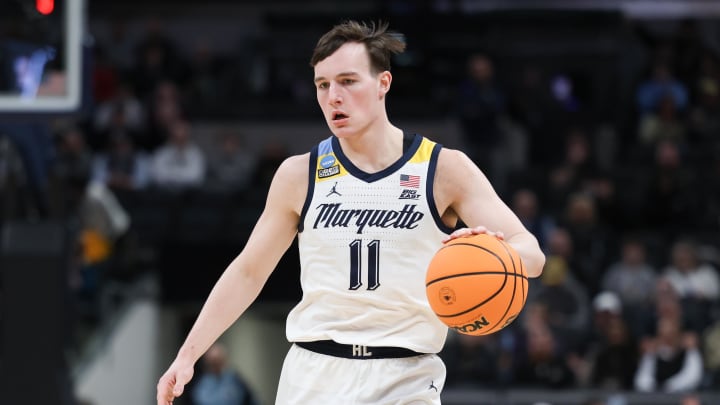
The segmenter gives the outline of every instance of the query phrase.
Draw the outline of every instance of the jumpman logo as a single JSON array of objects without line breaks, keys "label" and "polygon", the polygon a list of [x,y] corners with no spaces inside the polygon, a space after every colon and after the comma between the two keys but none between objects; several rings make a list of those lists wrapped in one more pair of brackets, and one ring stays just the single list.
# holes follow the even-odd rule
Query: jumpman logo
[{"label": "jumpman logo", "polygon": [[434,381],[431,381],[431,383],[429,387],[427,388],[430,389],[434,389],[437,393],[438,391],[438,390],[436,386],[434,385]]},{"label": "jumpman logo", "polygon": [[328,197],[333,194],[338,194],[336,195],[341,196],[343,195],[336,190],[337,182],[335,182],[335,183],[328,194],[325,196]]}]

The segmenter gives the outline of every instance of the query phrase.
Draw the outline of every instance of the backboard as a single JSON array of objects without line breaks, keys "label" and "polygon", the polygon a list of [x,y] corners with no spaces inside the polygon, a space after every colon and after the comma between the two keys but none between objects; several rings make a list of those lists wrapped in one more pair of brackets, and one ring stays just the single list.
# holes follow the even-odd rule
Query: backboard
[{"label": "backboard", "polygon": [[65,113],[72,112],[80,108],[82,99],[82,46],[85,29],[85,0],[0,0],[0,114],[27,113]]}]

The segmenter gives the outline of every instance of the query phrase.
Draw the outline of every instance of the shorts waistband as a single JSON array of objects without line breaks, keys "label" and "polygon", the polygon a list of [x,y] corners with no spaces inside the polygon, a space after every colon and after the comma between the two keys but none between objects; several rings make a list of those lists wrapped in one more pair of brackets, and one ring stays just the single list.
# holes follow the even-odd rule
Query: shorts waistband
[{"label": "shorts waistband", "polygon": [[321,341],[301,342],[293,342],[298,346],[317,353],[343,358],[364,360],[369,359],[404,358],[424,355],[424,353],[416,352],[406,348],[381,346],[371,346],[347,344],[341,344],[331,340],[325,340]]}]

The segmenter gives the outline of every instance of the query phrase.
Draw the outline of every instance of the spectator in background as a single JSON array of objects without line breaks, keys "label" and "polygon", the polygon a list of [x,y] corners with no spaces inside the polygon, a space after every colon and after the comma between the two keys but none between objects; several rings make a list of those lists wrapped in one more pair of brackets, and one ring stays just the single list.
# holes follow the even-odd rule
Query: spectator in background
[{"label": "spectator in background", "polygon": [[511,371],[509,354],[501,345],[503,332],[482,336],[475,336],[452,332],[440,355],[447,365],[446,387],[485,388],[496,388],[500,385],[507,383]]},{"label": "spectator in background", "polygon": [[575,266],[574,247],[572,237],[568,231],[568,230],[560,226],[553,229],[550,233],[547,248],[548,252],[548,256],[553,256],[562,257],[571,269]]},{"label": "spectator in background", "polygon": [[183,104],[178,87],[175,83],[169,80],[161,80],[153,90],[152,96],[146,102],[147,117],[146,130],[142,133],[143,137],[135,142],[142,149],[149,152],[153,152],[168,139],[168,133],[172,124],[184,117],[185,106]]},{"label": "spectator in background", "polygon": [[676,234],[684,229],[698,225],[698,219],[701,215],[699,208],[700,191],[696,188],[695,171],[683,158],[679,145],[675,142],[667,140],[662,140],[655,147],[654,163],[651,170],[647,175],[648,188],[644,196],[645,216],[646,226],[670,234]]},{"label": "spectator in background", "polygon": [[652,312],[648,314],[640,336],[643,338],[645,337],[652,336],[656,333],[658,321],[662,318],[671,318],[676,320],[682,324],[684,328],[688,326],[684,316],[680,297],[677,292],[667,278],[659,276],[654,287],[655,293],[655,297],[654,306]]},{"label": "spectator in background", "polygon": [[700,386],[703,375],[703,361],[698,345],[697,335],[693,333],[686,333],[677,319],[669,318],[660,318],[657,324],[657,331],[655,336],[644,341],[642,347],[642,354],[634,380],[635,389],[642,392],[660,392],[675,393],[691,391],[696,389]]},{"label": "spectator in background", "polygon": [[528,188],[521,188],[513,194],[511,207],[526,228],[535,235],[541,248],[546,252],[551,232],[555,227],[555,222],[552,217],[541,212],[538,201],[537,194],[532,190]]},{"label": "spectator in background", "polygon": [[228,364],[228,355],[226,347],[220,343],[214,343],[207,351],[203,357],[203,368],[198,378],[197,383],[193,386],[191,395],[194,405],[257,405],[254,395],[248,384],[242,379],[239,373]]},{"label": "spectator in background", "polygon": [[102,309],[98,300],[102,289],[116,255],[119,241],[126,233],[130,226],[130,215],[119,202],[114,194],[106,185],[91,181],[88,177],[81,191],[81,200],[76,213],[79,224],[79,233],[77,267],[76,291],[81,301],[87,305],[85,309],[86,314],[93,316],[99,316]]},{"label": "spectator in background", "polygon": [[531,280],[531,284],[528,290],[528,302],[538,303],[545,308],[545,315],[547,323],[553,330],[568,346],[573,347],[581,342],[587,329],[590,312],[588,295],[586,289],[573,277],[573,269],[569,268],[567,263],[562,257],[554,256],[548,256],[542,275],[536,280]]},{"label": "spectator in background", "polygon": [[699,81],[698,86],[698,102],[692,106],[689,116],[689,134],[692,139],[699,141],[702,145],[709,146],[720,144],[720,103],[720,74],[715,77],[706,77]]},{"label": "spectator in background", "polygon": [[547,312],[542,303],[528,303],[525,309],[522,327],[517,331],[514,339],[513,362],[513,384],[518,384],[526,387],[559,389],[572,387],[575,382],[573,374],[565,359],[566,350],[563,343],[553,331],[547,320]]},{"label": "spectator in background", "polygon": [[85,189],[92,169],[92,153],[85,141],[85,134],[79,127],[74,126],[61,130],[57,138],[57,155],[52,168],[52,194],[56,212],[63,217],[67,215],[74,215],[84,196]]},{"label": "spectator in background", "polygon": [[669,66],[663,62],[658,62],[653,66],[651,77],[641,83],[636,92],[636,99],[641,118],[647,114],[657,110],[663,97],[670,97],[672,104],[676,109],[681,110],[685,109],[688,105],[689,101],[688,91],[685,85],[674,77]]},{"label": "spectator in background", "polygon": [[256,164],[256,158],[244,146],[241,135],[228,132],[224,132],[217,135],[211,152],[211,157],[208,161],[208,168],[207,185],[209,189],[231,193],[244,191],[251,183]]},{"label": "spectator in background", "polygon": [[194,43],[188,60],[189,76],[187,83],[184,87],[188,97],[192,102],[190,113],[194,115],[210,115],[232,102],[229,97],[235,96],[228,87],[226,72],[228,64],[224,57],[213,52],[210,41],[200,38]]},{"label": "spectator in background", "polygon": [[123,136],[131,139],[133,143],[142,141],[145,136],[144,129],[138,126],[132,125],[128,122],[126,108],[121,104],[111,104],[112,110],[108,111],[110,114],[109,121],[100,128],[96,127],[92,139],[89,143],[94,152],[103,152],[108,149],[113,137]]},{"label": "spectator in background", "polygon": [[495,153],[503,136],[501,132],[500,120],[506,109],[506,97],[496,81],[493,61],[484,53],[475,53],[468,57],[466,78],[460,84],[458,100],[459,118],[468,155],[492,178],[496,158]]},{"label": "spectator in background", "polygon": [[672,286],[677,293],[681,301],[686,319],[692,329],[699,332],[710,323],[711,317],[710,310],[720,299],[720,277],[717,270],[712,265],[702,262],[699,257],[696,243],[688,239],[679,239],[672,245],[670,262],[663,272],[663,276]]},{"label": "spectator in background", "polygon": [[109,62],[117,69],[121,77],[128,76],[135,64],[135,51],[136,43],[135,32],[131,28],[127,20],[123,17],[115,15],[109,22],[109,26],[105,32],[96,32],[98,46],[103,48]]},{"label": "spectator in background", "polygon": [[93,48],[92,81],[93,101],[97,103],[102,103],[112,98],[116,93],[119,80],[119,73],[116,66],[109,61],[104,48],[97,46]]},{"label": "spectator in background", "polygon": [[98,104],[93,117],[93,130],[100,133],[116,129],[120,129],[135,132],[142,132],[144,128],[146,118],[143,104],[136,96],[129,82],[120,82],[112,98]]},{"label": "spectator in background", "polygon": [[553,161],[552,154],[557,146],[547,141],[551,117],[551,99],[550,87],[541,70],[538,66],[530,64],[524,66],[522,71],[513,82],[508,104],[508,112],[513,120],[525,128],[530,135],[529,140],[529,156],[531,164],[545,167]]},{"label": "spectator in background", "polygon": [[80,305],[79,310],[86,319],[94,321],[99,319],[100,306],[98,301],[104,278],[114,257],[116,243],[127,231],[130,225],[129,215],[120,204],[111,190],[104,184],[91,181],[92,155],[84,140],[83,132],[78,127],[70,127],[60,134],[58,140],[58,156],[53,170],[58,212],[59,216],[77,226],[78,236],[70,284]]},{"label": "spectator in background", "polygon": [[[569,130],[565,141],[562,160],[554,165],[547,173],[547,183],[544,192],[547,205],[553,207],[563,207],[571,195],[583,190],[584,183],[592,177],[597,171],[593,155],[592,147],[586,131],[578,127],[574,127]],[[552,215],[560,215],[561,211],[555,211]]]},{"label": "spectator in background", "polygon": [[[608,291],[604,291],[595,296],[592,302],[592,306],[593,312],[591,316],[592,326],[590,333],[584,335],[580,344],[576,347],[571,349],[568,355],[568,363],[574,374],[579,387],[590,387],[595,385],[594,374],[598,362],[599,353],[604,350],[608,350],[608,333],[614,320],[618,319],[622,320],[622,304],[616,294]],[[631,366],[634,370],[635,363]],[[617,365],[612,364],[613,368]]]},{"label": "spectator in background", "polygon": [[205,180],[206,170],[206,158],[203,151],[192,139],[191,126],[189,122],[182,120],[178,120],[169,126],[169,137],[166,143],[152,154],[151,171],[151,176],[154,183],[159,188],[176,191],[200,187]]},{"label": "spectator in background", "polygon": [[603,276],[602,272],[607,265],[606,261],[609,253],[613,251],[613,238],[611,229],[598,221],[595,202],[592,196],[585,194],[577,193],[569,197],[566,204],[565,214],[561,223],[568,230],[573,242],[573,249],[575,261],[573,263],[573,273],[577,278],[588,290],[589,294],[595,294],[599,291],[600,281]]},{"label": "spectator in background", "polygon": [[144,36],[137,44],[135,51],[135,65],[131,72],[132,81],[135,85],[138,96],[143,100],[151,94],[158,84],[165,80],[181,83],[187,77],[187,70],[185,62],[180,55],[171,36],[166,33],[161,21],[157,19],[147,21]]},{"label": "spectator in background", "polygon": [[[649,287],[656,285],[657,271],[647,262],[646,247],[640,239],[632,237],[626,237],[622,243],[620,260],[612,264],[606,271],[602,281],[602,289],[616,294],[625,309],[625,316],[631,325],[641,325],[646,322],[647,314],[651,313],[654,302],[654,288]],[[632,333],[637,336],[641,330],[635,329]]]},{"label": "spectator in background", "polygon": [[641,118],[638,133],[640,143],[646,145],[653,145],[662,140],[669,140],[677,142],[682,142],[686,141],[688,129],[685,123],[680,115],[674,98],[669,95],[663,95],[657,102],[657,107],[647,113]]},{"label": "spectator in background", "polygon": [[637,343],[624,319],[618,311],[619,302],[607,304],[603,302],[604,296],[600,295],[596,299],[594,307],[597,312],[612,311],[605,326],[595,330],[600,334],[600,339],[594,350],[590,371],[590,386],[598,389],[619,391],[632,390],[635,373],[638,362],[638,356]]},{"label": "spectator in background", "polygon": [[111,138],[108,150],[103,152],[97,153],[94,158],[92,172],[93,180],[99,183],[104,184],[115,191],[130,191],[143,189],[150,183],[150,163],[149,158],[144,152],[136,150],[135,146],[131,138],[127,135],[123,133],[116,133]]}]

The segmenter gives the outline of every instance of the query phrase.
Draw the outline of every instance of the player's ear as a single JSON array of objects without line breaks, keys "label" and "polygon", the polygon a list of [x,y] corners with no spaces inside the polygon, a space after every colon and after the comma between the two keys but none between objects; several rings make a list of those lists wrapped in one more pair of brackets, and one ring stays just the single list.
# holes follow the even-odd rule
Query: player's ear
[{"label": "player's ear", "polygon": [[389,71],[385,71],[379,74],[379,78],[378,95],[380,99],[384,98],[385,94],[389,91],[391,84],[392,80],[392,76]]}]

